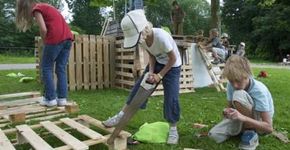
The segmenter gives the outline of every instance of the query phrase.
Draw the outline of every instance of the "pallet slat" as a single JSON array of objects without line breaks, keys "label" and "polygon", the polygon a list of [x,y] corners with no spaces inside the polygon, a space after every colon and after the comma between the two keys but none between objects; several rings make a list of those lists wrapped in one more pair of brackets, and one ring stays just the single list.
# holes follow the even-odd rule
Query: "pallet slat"
[{"label": "pallet slat", "polygon": [[83,72],[84,84],[84,88],[85,90],[89,90],[90,86],[90,79],[89,66],[90,68],[89,63],[89,40],[87,35],[84,35],[83,40]]},{"label": "pallet slat", "polygon": [[85,126],[80,124],[73,120],[68,118],[62,118],[64,119],[60,119],[60,121],[64,122],[64,123],[72,128],[78,130],[76,131],[80,132],[90,138],[95,140],[100,139],[103,137],[102,135],[98,133],[93,130],[90,129]]},{"label": "pallet slat", "polygon": [[90,66],[91,82],[90,80],[91,84],[91,88],[92,90],[96,89],[97,84],[96,81],[96,37],[94,35],[90,35],[90,41],[89,45],[90,49],[90,62],[91,62]]},{"label": "pallet slat", "polygon": [[72,149],[77,150],[87,150],[88,148],[88,146],[71,135],[62,129],[57,126],[53,123],[49,121],[45,121],[40,123],[41,125],[55,136],[65,143],[66,144],[72,147]]},{"label": "pallet slat", "polygon": [[12,144],[7,137],[0,128],[0,149],[3,150],[16,150],[13,146]]},{"label": "pallet slat", "polygon": [[25,139],[27,141],[32,145],[34,149],[39,150],[53,150],[53,148],[38,135],[28,126],[26,125],[19,125],[21,126],[16,126],[17,131],[18,129],[19,134],[21,134]]},{"label": "pallet slat", "polygon": [[20,97],[29,96],[37,96],[41,94],[38,92],[24,92],[22,93],[16,93],[10,94],[0,95],[0,100],[10,98]]}]

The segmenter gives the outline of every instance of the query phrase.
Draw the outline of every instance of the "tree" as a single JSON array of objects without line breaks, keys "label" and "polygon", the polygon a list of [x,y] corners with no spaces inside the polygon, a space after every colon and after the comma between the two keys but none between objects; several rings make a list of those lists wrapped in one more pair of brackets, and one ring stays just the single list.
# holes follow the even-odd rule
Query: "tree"
[{"label": "tree", "polygon": [[216,28],[220,30],[220,14],[219,16],[220,12],[220,0],[211,0],[211,28]]},{"label": "tree", "polygon": [[274,60],[279,61],[288,53],[290,53],[290,46],[289,42],[290,38],[290,18],[288,17],[290,12],[290,2],[287,0],[266,0],[262,1],[258,0],[246,0],[242,1],[238,0],[225,0],[224,6],[222,9],[222,15],[223,21],[227,29],[232,36],[232,40],[237,43],[244,40],[247,44],[247,53],[251,56],[261,58]]},{"label": "tree", "polygon": [[65,1],[69,4],[69,8],[72,10],[73,16],[73,20],[71,23],[71,25],[78,27],[82,30],[87,34],[100,34],[100,33],[102,29],[102,23],[104,20],[100,13],[100,7],[96,7],[90,6],[90,0],[67,0]]},{"label": "tree", "polygon": [[[15,24],[15,13],[16,1],[6,0],[1,0],[0,3],[0,42],[0,46],[2,50],[10,49],[14,47],[20,47],[24,48],[27,47],[28,49],[34,47],[34,36],[39,35],[38,31],[38,27],[34,26],[28,31],[26,33],[22,33],[17,30]],[[46,2],[58,7],[58,8],[62,8],[61,2],[57,0],[42,0],[42,2]]]}]

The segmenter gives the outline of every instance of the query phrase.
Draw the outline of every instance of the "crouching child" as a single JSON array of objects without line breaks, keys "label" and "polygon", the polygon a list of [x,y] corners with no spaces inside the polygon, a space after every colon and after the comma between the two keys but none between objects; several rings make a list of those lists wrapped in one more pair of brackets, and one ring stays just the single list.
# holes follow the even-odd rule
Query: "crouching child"
[{"label": "crouching child", "polygon": [[230,57],[226,63],[225,68],[223,72],[223,76],[229,80],[227,87],[227,95],[228,105],[223,111],[224,119],[220,123],[216,125],[211,129],[209,133],[209,137],[213,139],[218,143],[221,143],[233,136],[241,135],[241,141],[238,148],[249,150],[255,149],[259,144],[258,139],[259,135],[263,135],[271,133],[273,131],[273,127],[272,123],[274,112],[274,107],[272,98],[271,94],[266,86],[262,83],[254,79],[250,68],[250,64],[247,58],[235,55]]}]

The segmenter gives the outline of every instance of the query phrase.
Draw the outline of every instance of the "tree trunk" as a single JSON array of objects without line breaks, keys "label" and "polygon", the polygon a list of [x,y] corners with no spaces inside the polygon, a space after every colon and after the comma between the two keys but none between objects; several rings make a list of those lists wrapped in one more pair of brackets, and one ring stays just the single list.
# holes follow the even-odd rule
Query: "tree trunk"
[{"label": "tree trunk", "polygon": [[220,8],[220,1],[218,0],[211,0],[211,27],[213,28],[217,28],[220,32],[220,14],[219,16]]}]

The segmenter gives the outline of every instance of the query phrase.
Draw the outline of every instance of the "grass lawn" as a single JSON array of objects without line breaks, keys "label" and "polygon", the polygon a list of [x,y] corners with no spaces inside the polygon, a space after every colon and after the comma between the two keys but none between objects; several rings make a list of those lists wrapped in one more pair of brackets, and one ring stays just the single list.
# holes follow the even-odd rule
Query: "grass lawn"
[{"label": "grass lawn", "polygon": [[[221,112],[226,104],[225,93],[218,93],[214,88],[206,88],[202,89],[197,89],[195,93],[185,94],[180,95],[181,110],[182,110],[180,121],[178,125],[180,137],[179,145],[173,146],[169,146],[165,144],[142,144],[135,146],[129,146],[129,149],[134,150],[183,150],[183,148],[192,148],[208,150],[228,150],[237,149],[239,142],[239,138],[234,138],[222,144],[217,144],[206,137],[204,138],[198,138],[194,135],[200,132],[208,130],[222,119]],[[70,99],[75,100],[80,106],[82,114],[87,114],[100,120],[104,120],[113,115],[122,107],[128,95],[128,92],[122,90],[112,89],[105,89],[107,90],[85,91],[70,92],[69,95]],[[268,86],[273,95],[275,106],[275,111],[274,126],[277,131],[290,131],[290,101],[289,97],[290,85],[290,70],[276,69],[262,69],[268,71],[270,77],[265,79],[259,79]],[[126,128],[126,130],[134,134],[143,123],[148,122],[164,121],[162,112],[163,108],[163,97],[161,96],[149,98],[148,109],[140,111],[137,114],[131,121]],[[4,71],[0,71],[0,94],[38,90],[42,87],[35,82],[23,84],[25,83],[20,83],[16,80],[5,77],[8,72]],[[284,150],[286,149],[290,149],[290,144],[284,144],[271,135],[260,137],[260,146],[257,148],[263,150],[278,149]],[[197,122],[209,125],[209,128],[201,129],[196,129],[192,128],[192,124]],[[30,70],[31,71],[22,71],[22,73],[35,76],[35,72]],[[93,149],[106,149],[103,145],[90,148]],[[254,69],[256,76],[261,69]],[[19,149],[24,149],[20,147]]]},{"label": "grass lawn", "polygon": [[31,56],[18,56],[6,54],[0,54],[0,64],[20,64],[31,63],[35,63],[35,57]]}]

